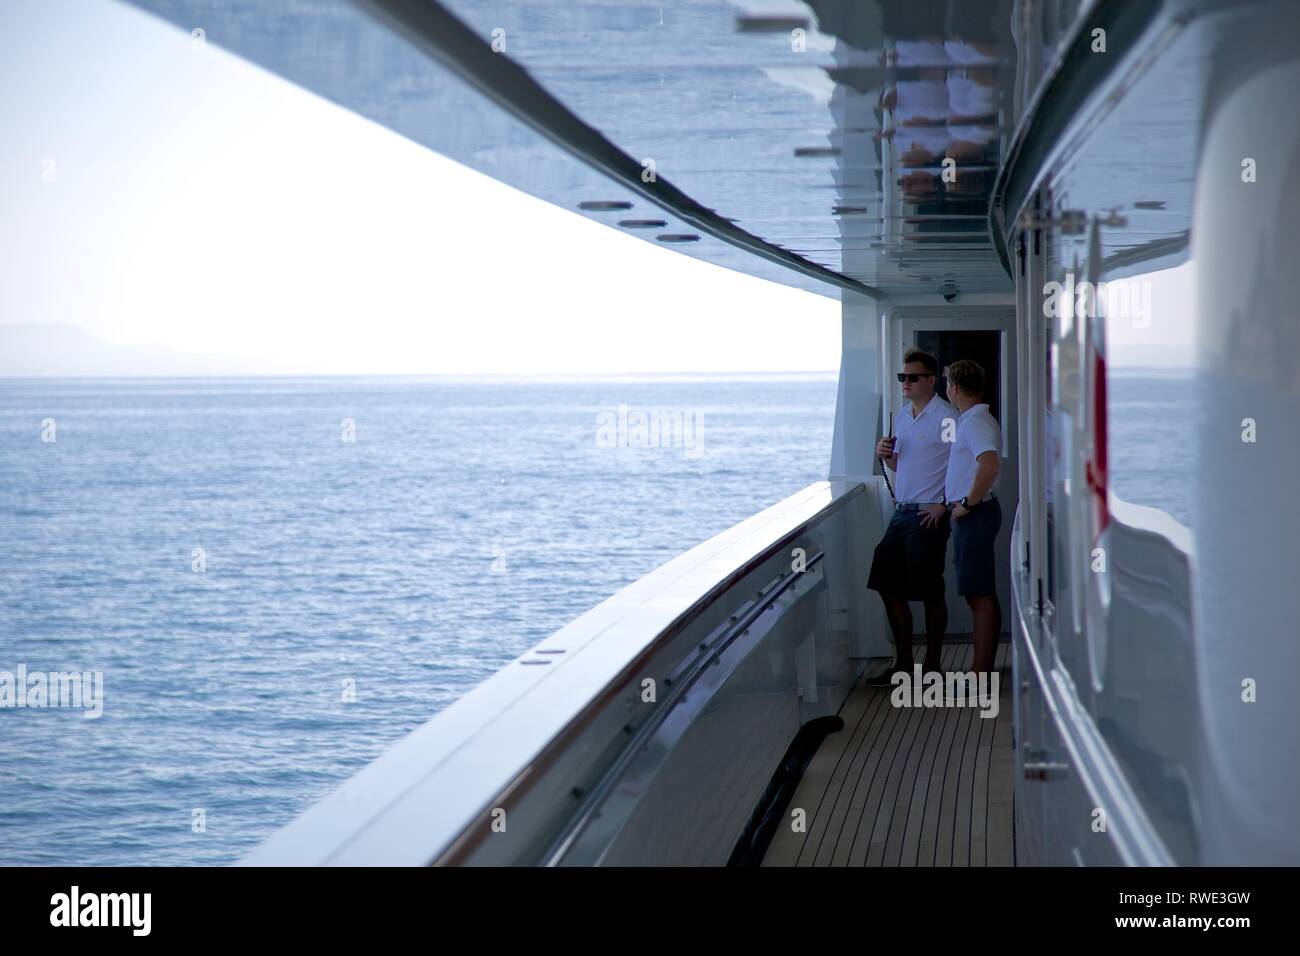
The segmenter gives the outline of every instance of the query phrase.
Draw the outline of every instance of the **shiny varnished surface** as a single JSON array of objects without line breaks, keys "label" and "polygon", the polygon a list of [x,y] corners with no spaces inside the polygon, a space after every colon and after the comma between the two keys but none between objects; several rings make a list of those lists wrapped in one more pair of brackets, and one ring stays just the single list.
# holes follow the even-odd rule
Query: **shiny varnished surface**
[{"label": "shiny varnished surface", "polygon": [[[1013,866],[1012,816],[1012,717],[1010,675],[1001,674],[998,716],[982,718],[975,707],[897,708],[890,705],[890,688],[873,688],[860,681],[840,712],[845,728],[827,737],[808,767],[763,861],[766,866]],[[944,670],[967,671],[971,663],[972,645],[952,643],[944,649]],[[796,832],[790,822],[796,808],[806,812],[806,832]],[[1009,668],[1009,645],[1000,646],[996,666]]]},{"label": "shiny varnished surface", "polygon": [[[1029,128],[1023,209],[1009,206],[1004,220],[1027,228],[1022,382],[1042,383],[1032,404],[1047,409],[1026,451],[1020,527],[1015,575],[1020,760],[1064,768],[1046,779],[1016,778],[1020,862],[1049,865],[1293,865],[1300,856],[1300,750],[1294,745],[1300,699],[1274,677],[1300,670],[1300,647],[1293,637],[1300,608],[1293,558],[1300,508],[1273,489],[1292,483],[1300,461],[1294,405],[1299,386],[1293,271],[1299,159],[1294,93],[1300,78],[1296,4],[1288,2],[1235,3],[1179,0],[1140,8],[1152,15],[1141,31],[1110,33],[1111,50],[1120,54],[1095,86],[1067,71]],[[1111,299],[1094,315],[1045,309],[1046,284],[1085,276],[1107,282],[1128,277],[1149,288],[1146,315]],[[1149,387],[1143,414],[1126,414],[1115,400],[1124,390],[1124,365],[1160,365],[1178,402]],[[1159,462],[1163,494],[1130,502],[1142,450],[1164,442],[1178,450]],[[1087,477],[1099,462],[1098,380],[1108,435],[1102,486]],[[1140,5],[1104,4],[1105,11],[1138,9]],[[1255,694],[1269,682],[1280,692]]]},{"label": "shiny varnished surface", "polygon": [[[694,197],[774,243],[878,289],[934,292],[946,279],[967,291],[1004,291],[1010,284],[989,249],[986,225],[987,200],[1010,115],[1015,66],[1010,2],[959,3],[946,0],[904,0],[753,3],[598,0],[570,3],[451,0],[447,5],[485,37],[504,30],[508,54],[571,108],[635,156],[655,159],[657,170]],[[953,159],[952,182],[941,181],[944,158]]]},{"label": "shiny varnished surface", "polygon": [[[1011,0],[974,4],[943,0],[808,1],[767,4],[641,0],[454,2],[443,4],[509,69],[517,65],[580,119],[637,162],[653,162],[655,182],[671,186],[764,243],[872,289],[897,292],[937,291],[947,283],[964,292],[1008,291],[1011,286],[987,235],[988,198],[1014,117],[1017,60]],[[664,236],[699,236],[670,247],[738,270],[832,295],[836,286],[777,264],[701,231],[601,174],[489,100],[374,14],[403,4],[213,2],[209,0],[137,0],[139,5],[218,44],[429,147],[545,199],[656,243]],[[583,202],[630,203],[628,208],[580,209]],[[664,223],[651,228],[619,225],[646,218]]]}]

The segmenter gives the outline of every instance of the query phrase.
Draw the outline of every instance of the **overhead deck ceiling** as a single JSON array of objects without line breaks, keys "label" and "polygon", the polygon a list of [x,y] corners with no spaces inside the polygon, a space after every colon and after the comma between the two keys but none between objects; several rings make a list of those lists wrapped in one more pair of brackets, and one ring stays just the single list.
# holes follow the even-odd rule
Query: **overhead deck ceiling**
[{"label": "overhead deck ceiling", "polygon": [[729,268],[833,296],[838,287],[891,294],[939,291],[946,282],[963,292],[1006,292],[1012,287],[988,236],[988,199],[1011,132],[1016,67],[1009,0],[745,0],[444,0],[308,3],[295,0],[134,0],[141,6],[236,53],[462,163],[592,219]]},{"label": "overhead deck ceiling", "polygon": [[[757,3],[596,0],[556,3],[450,0],[446,5],[483,37],[503,29],[508,54],[555,96],[635,158],[654,158],[658,173],[750,232],[824,267],[885,291],[910,291],[951,278],[964,290],[998,291],[1009,285],[987,242],[987,203],[1006,131],[1003,119],[1015,77],[1009,3],[942,0],[821,0]],[[954,159],[953,183],[942,182],[943,158]]]}]

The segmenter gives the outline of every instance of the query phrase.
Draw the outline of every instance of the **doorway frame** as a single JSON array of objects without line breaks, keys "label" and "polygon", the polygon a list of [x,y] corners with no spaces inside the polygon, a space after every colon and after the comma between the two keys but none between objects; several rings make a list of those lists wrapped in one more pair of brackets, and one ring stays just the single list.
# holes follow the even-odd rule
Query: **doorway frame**
[{"label": "doorway frame", "polygon": [[[997,541],[997,593],[1002,612],[1002,633],[1009,633],[1011,612],[1011,534],[1020,497],[1019,464],[1020,454],[1017,308],[1014,299],[1003,305],[901,305],[882,311],[880,389],[882,421],[889,422],[902,403],[902,395],[894,383],[895,364],[900,362],[905,349],[914,345],[917,331],[1000,331],[999,425],[1002,431],[1002,460],[997,491],[1003,514]],[[950,546],[945,561],[945,592],[949,615],[947,634],[970,634],[974,622],[965,600],[957,595]],[[913,606],[914,635],[925,633],[923,609]]]}]

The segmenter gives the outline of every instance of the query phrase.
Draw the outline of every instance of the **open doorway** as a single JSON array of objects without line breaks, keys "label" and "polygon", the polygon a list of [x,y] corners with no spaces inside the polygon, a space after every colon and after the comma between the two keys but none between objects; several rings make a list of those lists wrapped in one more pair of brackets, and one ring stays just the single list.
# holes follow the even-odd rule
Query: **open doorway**
[{"label": "open doorway", "polygon": [[[998,330],[917,330],[914,338],[916,347],[936,357],[941,371],[959,359],[974,360],[984,369],[986,376],[984,400],[989,404],[991,413],[1001,422],[1001,385],[1002,333]],[[946,384],[941,378],[936,384],[939,395],[947,401]]]}]

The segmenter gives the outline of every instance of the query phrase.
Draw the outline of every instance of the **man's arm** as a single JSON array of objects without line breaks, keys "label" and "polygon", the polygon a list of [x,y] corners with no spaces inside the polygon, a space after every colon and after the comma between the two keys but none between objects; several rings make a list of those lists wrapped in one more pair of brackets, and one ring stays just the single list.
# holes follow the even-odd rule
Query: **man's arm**
[{"label": "man's arm", "polygon": [[[976,474],[965,497],[973,506],[981,501],[993,486],[1000,470],[1000,453],[996,448],[982,451],[976,458],[977,466]],[[970,513],[971,509],[962,506],[959,500],[952,508],[952,517],[959,520]]]},{"label": "man's arm", "polygon": [[977,471],[967,496],[968,501],[975,503],[981,501],[992,487],[1000,471],[1000,453],[994,449],[981,453],[977,458]]},{"label": "man's arm", "polygon": [[[1000,469],[1000,434],[994,424],[981,422],[976,420],[965,434],[963,440],[975,458],[977,464],[976,473],[970,487],[965,496],[972,506],[982,501],[991,489],[998,476]],[[971,511],[957,502],[952,511],[952,518],[962,518]]]},{"label": "man's arm", "polygon": [[993,421],[978,420],[972,423],[973,427],[969,435],[971,450],[976,456],[977,468],[976,473],[966,497],[972,503],[981,502],[991,489],[998,476],[1000,469],[1000,455],[1001,435]]}]

